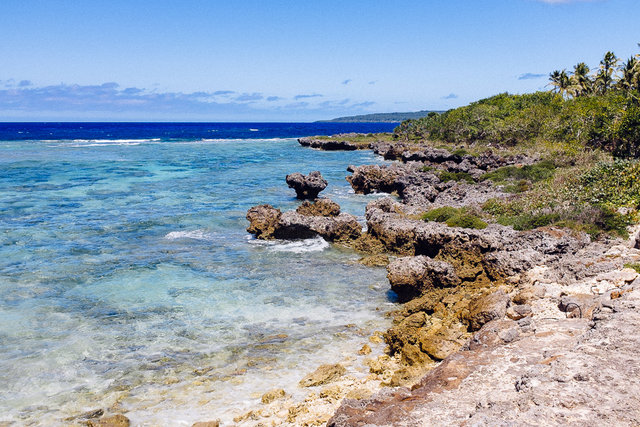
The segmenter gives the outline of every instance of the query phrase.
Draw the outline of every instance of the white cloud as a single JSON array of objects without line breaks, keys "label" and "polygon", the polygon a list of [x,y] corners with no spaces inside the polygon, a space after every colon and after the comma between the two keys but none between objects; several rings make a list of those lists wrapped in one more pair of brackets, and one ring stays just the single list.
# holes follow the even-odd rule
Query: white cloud
[{"label": "white cloud", "polygon": [[[223,117],[227,119],[281,118],[297,112],[299,118],[313,117],[318,118],[360,113],[374,102],[368,101],[343,99],[337,100],[327,99],[318,93],[299,94],[289,98],[273,95],[268,96],[258,92],[237,92],[229,90],[186,92],[164,92],[133,87],[121,87],[118,83],[112,82],[94,85],[63,84],[47,86],[39,86],[25,80],[18,82],[12,79],[0,82],[0,114],[6,117],[33,119],[41,117],[46,113],[48,117],[77,117],[123,118],[208,117]],[[291,103],[291,99],[297,102]]]}]

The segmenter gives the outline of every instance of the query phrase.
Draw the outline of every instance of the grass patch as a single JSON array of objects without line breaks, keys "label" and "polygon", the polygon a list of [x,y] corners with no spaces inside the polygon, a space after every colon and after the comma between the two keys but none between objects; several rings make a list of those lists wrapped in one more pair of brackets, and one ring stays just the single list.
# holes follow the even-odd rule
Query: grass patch
[{"label": "grass patch", "polygon": [[526,165],[521,167],[515,166],[509,166],[501,167],[491,172],[486,173],[482,177],[483,180],[488,179],[496,183],[503,183],[514,180],[525,180],[533,183],[548,179],[554,175],[556,167],[554,163],[547,160],[542,161],[531,165]]},{"label": "grass patch", "polygon": [[485,212],[494,216],[499,224],[510,226],[519,231],[529,230],[547,226],[553,226],[567,228],[587,233],[595,239],[605,234],[628,238],[627,226],[631,225],[635,219],[632,213],[624,215],[605,207],[577,203],[568,205],[564,203],[555,204],[542,202],[538,206],[534,206],[525,196],[509,200],[493,199],[486,202],[482,207]]},{"label": "grass patch", "polygon": [[634,270],[638,273],[640,274],[640,263],[625,263],[624,266],[624,268],[629,268]]},{"label": "grass patch", "polygon": [[462,157],[466,155],[470,155],[471,153],[467,150],[464,148],[459,148],[453,151],[452,150],[452,154],[456,156]]},{"label": "grass patch", "polygon": [[422,219],[426,221],[432,221],[445,223],[450,227],[456,227],[478,229],[482,229],[486,228],[488,224],[476,215],[470,213],[463,208],[456,208],[445,206],[430,210],[422,215]]}]

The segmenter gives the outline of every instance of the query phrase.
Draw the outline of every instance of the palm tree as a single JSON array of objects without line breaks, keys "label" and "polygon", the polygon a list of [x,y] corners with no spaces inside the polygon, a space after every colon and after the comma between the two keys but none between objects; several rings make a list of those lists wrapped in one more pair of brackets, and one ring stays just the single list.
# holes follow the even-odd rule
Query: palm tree
[{"label": "palm tree", "polygon": [[634,57],[632,57],[621,66],[621,70],[622,74],[618,82],[618,86],[622,89],[631,91],[629,90],[637,89],[640,76],[640,61]]},{"label": "palm tree", "polygon": [[593,83],[589,76],[590,69],[586,63],[582,62],[574,66],[574,70],[573,74],[571,78],[572,93],[576,96],[583,96],[588,94],[593,91]]},{"label": "palm tree", "polygon": [[619,61],[613,52],[610,51],[605,54],[604,58],[600,62],[600,68],[595,80],[596,88],[600,94],[605,94],[612,86],[614,82],[614,74],[616,70],[616,66]]},{"label": "palm tree", "polygon": [[550,74],[550,78],[549,76],[550,84],[554,87],[552,90],[557,93],[563,95],[567,94],[571,84],[570,79],[565,70],[560,71],[556,70]]}]

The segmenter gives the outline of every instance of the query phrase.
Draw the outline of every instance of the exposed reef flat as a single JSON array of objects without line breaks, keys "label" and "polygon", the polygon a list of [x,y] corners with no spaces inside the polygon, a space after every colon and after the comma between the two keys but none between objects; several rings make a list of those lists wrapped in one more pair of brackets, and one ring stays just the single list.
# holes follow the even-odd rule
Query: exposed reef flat
[{"label": "exposed reef flat", "polygon": [[[635,334],[640,317],[636,312],[640,280],[634,267],[640,259],[634,240],[610,236],[595,238],[578,229],[546,225],[523,230],[498,223],[482,211],[490,201],[514,198],[508,183],[487,179],[506,170],[544,167],[536,153],[484,150],[480,153],[434,146],[430,143],[393,142],[385,138],[367,143],[375,152],[395,162],[383,165],[350,166],[348,180],[356,193],[380,192],[395,195],[370,202],[366,209],[366,228],[340,215],[332,202],[320,199],[295,211],[282,213],[271,206],[257,206],[248,211],[249,230],[259,238],[305,238],[316,235],[364,253],[364,258],[383,255],[386,260],[390,286],[402,303],[393,315],[393,326],[383,334],[387,354],[369,360],[370,375],[377,380],[376,387],[388,387],[370,396],[354,397],[351,386],[344,384],[336,396],[345,396],[328,426],[386,425],[447,425],[471,422],[475,425],[513,424],[517,425],[603,422],[607,424],[632,425],[638,418],[638,380],[624,380],[640,371],[640,362],[631,355],[640,338]],[[296,409],[290,409],[285,423],[304,426],[327,421],[322,415],[312,419],[295,417]],[[304,413],[315,413],[316,405],[331,408],[320,392],[303,403]]]}]

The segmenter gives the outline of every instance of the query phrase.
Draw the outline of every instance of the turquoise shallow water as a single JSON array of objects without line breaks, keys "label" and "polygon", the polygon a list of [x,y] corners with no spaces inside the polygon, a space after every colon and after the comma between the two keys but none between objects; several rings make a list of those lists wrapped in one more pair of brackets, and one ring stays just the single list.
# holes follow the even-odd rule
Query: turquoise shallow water
[{"label": "turquoise shallow water", "polygon": [[359,256],[316,239],[299,242],[255,242],[246,232],[245,210],[256,204],[270,203],[284,210],[298,205],[283,179],[288,172],[320,170],[331,185],[322,193],[338,202],[344,210],[362,217],[366,203],[374,196],[354,195],[345,179],[347,165],[381,162],[369,152],[322,152],[301,148],[294,139],[253,140],[146,142],[35,141],[25,142],[0,141],[0,385],[0,421],[53,425],[78,412],[119,405],[136,424],[179,425],[210,418],[228,419],[259,401],[259,395],[271,388],[295,383],[318,364],[332,362],[357,349],[369,333],[389,326],[382,313],[391,306],[384,269],[367,268],[354,263]]}]

